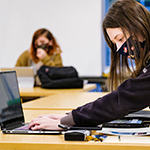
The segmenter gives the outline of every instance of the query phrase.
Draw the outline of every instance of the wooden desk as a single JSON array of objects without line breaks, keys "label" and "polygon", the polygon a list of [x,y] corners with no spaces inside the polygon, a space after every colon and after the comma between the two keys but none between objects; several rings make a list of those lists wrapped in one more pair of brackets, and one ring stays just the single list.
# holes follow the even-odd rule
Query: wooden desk
[{"label": "wooden desk", "polygon": [[[109,136],[102,142],[88,142],[68,141],[64,141],[64,136],[62,135],[21,135],[13,134],[15,135],[7,134],[2,134],[0,131],[0,150],[82,150],[110,150],[149,150],[150,148],[150,137],[148,136],[121,136],[121,141],[119,141],[117,136]],[[64,113],[64,111],[48,110],[24,110],[25,118],[30,121],[30,119],[32,119],[36,117],[41,114],[45,114],[50,113],[52,114],[57,113]]]},{"label": "wooden desk", "polygon": [[116,136],[108,136],[106,140],[103,142],[88,142],[68,141],[64,141],[64,139],[63,135],[3,135],[1,132],[0,135],[0,150],[82,150],[80,149],[85,150],[149,150],[150,148],[150,137],[141,137],[125,136],[121,137],[121,142],[118,141],[118,137]]},{"label": "wooden desk", "polygon": [[24,109],[29,109],[34,110],[32,109],[43,110],[71,110],[77,107],[85,104],[92,101],[96,100],[96,99],[105,95],[109,93],[103,92],[79,92],[81,93],[74,92],[76,93],[64,92],[66,93],[62,93],[45,97],[41,98],[31,101],[22,104],[22,105]]},{"label": "wooden desk", "polygon": [[22,88],[18,89],[20,90],[20,96],[23,97],[38,97],[47,96],[55,94],[62,92],[62,93],[67,92],[85,92],[96,88],[96,84],[85,84],[83,88],[75,89],[45,89],[40,87],[28,88]]}]

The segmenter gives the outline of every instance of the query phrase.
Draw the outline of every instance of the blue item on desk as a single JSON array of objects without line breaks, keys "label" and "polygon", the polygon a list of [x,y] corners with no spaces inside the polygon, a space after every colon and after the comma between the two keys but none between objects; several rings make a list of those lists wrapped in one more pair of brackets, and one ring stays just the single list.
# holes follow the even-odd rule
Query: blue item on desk
[{"label": "blue item on desk", "polygon": [[[102,88],[101,88],[101,85],[99,83],[94,83],[94,84],[96,84],[96,88],[88,91],[88,92],[102,92]],[[87,83],[90,84],[90,83]],[[92,84],[93,84],[93,83]]]}]

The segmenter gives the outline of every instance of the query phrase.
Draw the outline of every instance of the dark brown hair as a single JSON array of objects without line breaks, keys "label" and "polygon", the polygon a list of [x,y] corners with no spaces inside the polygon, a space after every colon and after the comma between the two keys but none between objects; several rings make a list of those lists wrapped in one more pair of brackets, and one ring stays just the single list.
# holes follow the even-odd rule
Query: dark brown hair
[{"label": "dark brown hair", "polygon": [[[107,13],[103,21],[103,26],[102,24],[104,36],[108,45],[111,49],[111,56],[110,77],[110,87],[111,91],[115,90],[119,84],[123,82],[124,81],[126,76],[126,72],[128,72],[133,78],[138,76],[141,70],[146,66],[147,60],[148,58],[149,60],[150,42],[150,12],[142,5],[136,1],[132,0],[119,0],[114,4],[112,6]],[[128,58],[125,57],[116,52],[116,46],[110,39],[106,31],[107,28],[121,28],[124,34],[126,39],[125,31],[127,31],[131,37],[132,35],[137,42],[138,40],[138,36],[140,35],[144,38],[145,42],[144,48],[142,49],[139,43],[137,47],[140,47],[140,57],[136,57],[135,57],[135,67],[129,67],[129,62]],[[137,46],[134,41],[132,41],[132,44],[136,49]],[[134,50],[135,55],[136,56],[137,50],[137,49]],[[129,55],[130,53],[130,48],[128,47],[129,51]],[[132,60],[131,63],[132,65]]]},{"label": "dark brown hair", "polygon": [[36,57],[35,42],[41,35],[44,35],[47,39],[52,40],[53,44],[52,46],[52,50],[49,51],[48,55],[53,55],[55,53],[60,53],[62,52],[58,44],[57,43],[56,39],[55,38],[50,31],[44,28],[42,28],[38,30],[34,33],[32,40],[30,50],[30,55],[33,61],[36,63],[40,60],[38,59],[40,58]]}]

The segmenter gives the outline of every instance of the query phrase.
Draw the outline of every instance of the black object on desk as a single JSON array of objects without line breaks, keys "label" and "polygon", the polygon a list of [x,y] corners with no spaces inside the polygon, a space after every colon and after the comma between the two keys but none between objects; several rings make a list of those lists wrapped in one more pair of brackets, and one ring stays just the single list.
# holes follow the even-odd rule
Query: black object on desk
[{"label": "black object on desk", "polygon": [[88,130],[70,130],[66,131],[64,135],[64,139],[67,141],[85,141],[86,140],[86,136],[89,136],[90,135],[90,131]]},{"label": "black object on desk", "polygon": [[109,127],[113,128],[111,127],[118,128],[134,128],[145,127],[149,127],[150,125],[150,111],[140,111],[132,113],[131,113],[122,118],[108,122],[104,123],[103,126],[104,127]]},{"label": "black object on desk", "polygon": [[91,127],[86,127],[72,126],[67,126],[60,124],[57,126],[65,130],[100,130],[103,128],[101,126]]}]

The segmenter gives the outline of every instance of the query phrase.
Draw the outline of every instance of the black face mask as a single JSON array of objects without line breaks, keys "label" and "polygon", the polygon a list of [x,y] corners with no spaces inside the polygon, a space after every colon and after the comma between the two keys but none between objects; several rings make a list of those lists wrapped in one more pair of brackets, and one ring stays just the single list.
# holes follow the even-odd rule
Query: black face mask
[{"label": "black face mask", "polygon": [[[119,49],[118,51],[117,49],[117,52],[126,57],[133,59],[135,59],[135,57],[134,50],[135,48],[136,50],[136,58],[139,58],[140,56],[140,49],[138,45],[137,41],[134,40],[135,44],[136,47],[134,48],[134,47],[133,45],[132,47],[131,40],[133,41],[131,38],[133,37],[129,37],[125,42]],[[141,48],[144,48],[145,41],[141,42],[140,41]],[[131,51],[129,55],[128,49],[127,42],[129,46]]]},{"label": "black face mask", "polygon": [[48,53],[50,53],[48,52],[54,48],[50,45],[48,44],[42,44],[40,45],[35,45],[35,50],[36,52],[38,48],[40,48],[44,50]]}]

